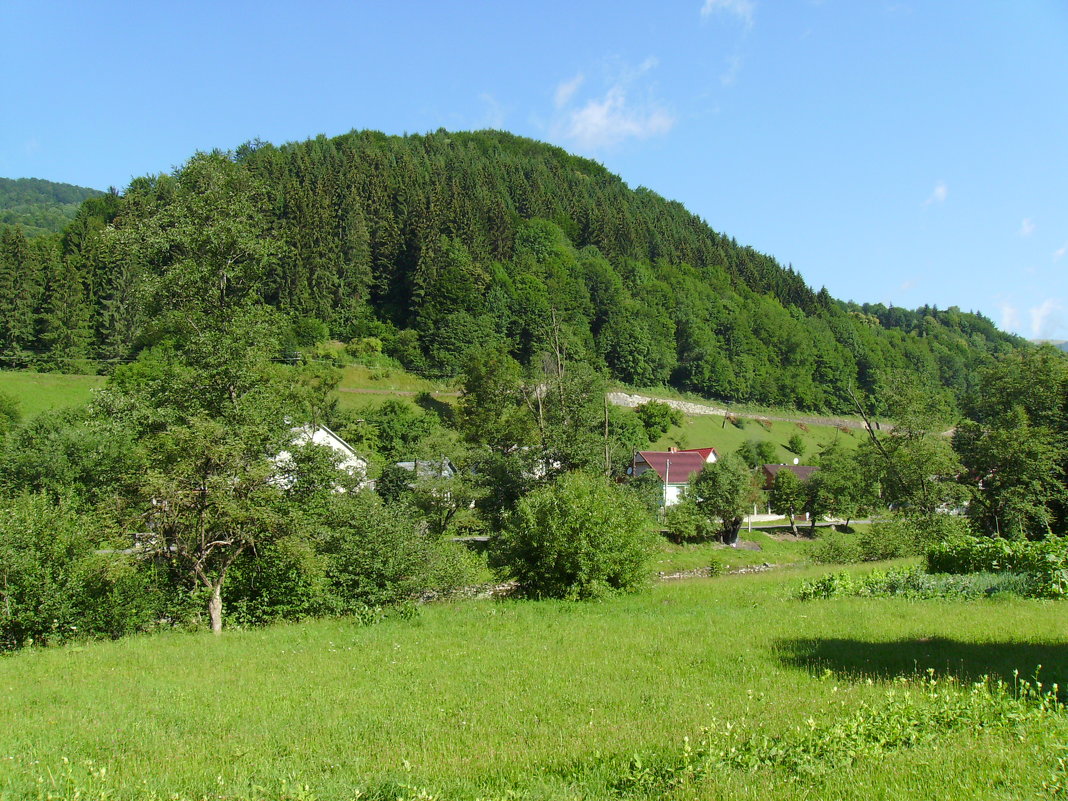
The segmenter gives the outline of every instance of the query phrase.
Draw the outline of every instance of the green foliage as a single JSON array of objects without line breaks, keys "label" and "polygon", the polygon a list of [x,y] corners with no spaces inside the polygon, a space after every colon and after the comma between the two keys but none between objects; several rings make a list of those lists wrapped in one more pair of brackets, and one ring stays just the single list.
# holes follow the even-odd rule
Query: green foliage
[{"label": "green foliage", "polygon": [[21,419],[21,414],[18,399],[12,395],[6,392],[0,391],[0,437],[6,434],[18,424]]},{"label": "green foliage", "polygon": [[682,425],[683,419],[682,412],[666,403],[655,401],[648,401],[635,407],[635,413],[645,429],[646,437],[649,442],[654,442],[666,433],[671,427]]},{"label": "green foliage", "polygon": [[76,217],[80,206],[85,199],[104,195],[100,191],[67,184],[32,178],[22,178],[18,179],[0,178],[0,225],[19,225],[31,236],[60,232]]},{"label": "green foliage", "polygon": [[495,561],[506,575],[518,581],[521,592],[526,596],[577,599],[598,598],[614,592],[633,592],[644,586],[655,539],[647,528],[647,518],[637,501],[615,485],[601,478],[573,472],[521,499],[495,546]]},{"label": "green foliage", "polygon": [[822,531],[809,550],[809,555],[813,562],[820,564],[849,564],[861,561],[863,554],[857,535],[837,530],[833,527],[828,527]]},{"label": "green foliage", "polygon": [[969,515],[983,533],[1011,537],[1044,537],[1062,529],[1068,517],[1068,359],[1048,346],[1019,354],[1007,355],[982,372],[974,392],[968,397],[967,412],[969,418],[956,427],[952,442],[965,468],[963,481],[970,491]]},{"label": "green foliage", "polygon": [[362,492],[334,495],[318,519],[313,541],[329,586],[331,612],[349,613],[364,606],[384,606],[415,598],[426,592],[444,593],[472,582],[477,562],[471,553],[461,546],[420,530],[411,509],[399,504],[383,505],[372,494]]},{"label": "green foliage", "polygon": [[778,462],[776,445],[768,440],[764,439],[759,440],[753,439],[748,439],[738,448],[737,455],[751,469],[757,468],[764,464],[774,464]]},{"label": "green foliage", "polygon": [[43,495],[24,495],[0,502],[0,650],[14,649],[30,643],[44,644],[91,636],[118,636],[151,626],[158,602],[149,571],[136,570],[132,558],[117,553],[99,554],[95,551],[104,537],[97,521],[80,515],[66,504],[58,505]]},{"label": "green foliage", "polygon": [[768,502],[773,512],[788,517],[792,530],[796,534],[797,530],[794,518],[803,507],[805,499],[805,490],[800,480],[791,469],[781,469],[776,474],[771,488],[768,494]]},{"label": "green foliage", "polygon": [[1023,597],[1045,597],[1045,591],[1030,573],[971,573],[960,575],[930,574],[917,567],[905,568],[892,568],[885,571],[875,570],[866,575],[856,576],[846,572],[832,573],[817,579],[804,581],[798,593],[799,600],[807,600],[849,597],[900,597],[920,599],[962,599],[969,600],[1007,594]]},{"label": "green foliage", "polygon": [[142,454],[138,448],[133,431],[119,420],[96,417],[84,409],[41,413],[17,426],[0,443],[0,490],[11,497],[25,492],[44,493],[57,501],[62,499],[69,503],[95,506],[105,502],[115,494],[130,490],[139,479],[143,466]]},{"label": "green foliage", "polygon": [[754,477],[741,460],[728,454],[711,464],[706,464],[702,470],[691,478],[688,491],[697,507],[707,518],[718,521],[720,525],[720,535],[724,542],[731,544],[737,541],[738,535],[744,516],[749,513],[756,493]]},{"label": "green foliage", "polygon": [[789,439],[785,447],[790,451],[799,457],[803,457],[806,450],[806,447],[804,439],[799,433],[794,433]]},{"label": "green foliage", "polygon": [[[255,300],[281,309],[292,320],[319,320],[342,339],[378,337],[384,354],[412,370],[455,376],[475,347],[500,346],[527,368],[535,368],[557,325],[571,358],[606,368],[615,379],[641,385],[664,384],[726,400],[850,412],[849,388],[872,395],[880,370],[903,369],[922,387],[944,387],[958,398],[968,387],[970,374],[996,354],[1022,345],[980,316],[953,310],[853,307],[811,290],[798,273],[712,229],[680,206],[644,189],[632,190],[600,165],[504,132],[447,133],[392,137],[367,131],[276,146],[263,143],[231,153],[198,153],[172,175],[136,178],[123,194],[88,199],[60,238],[32,248],[14,227],[0,258],[0,309],[0,354],[11,364],[24,364],[44,350],[44,363],[66,363],[80,357],[126,358],[150,337],[160,310]],[[41,308],[47,326],[36,327]]]},{"label": "green foliage", "polygon": [[1050,597],[1062,597],[1068,594],[1068,538],[1056,537],[1035,542],[1022,540],[1011,541],[1000,538],[970,537],[959,537],[935,544],[928,549],[925,556],[928,571],[932,573],[963,574],[983,572],[1023,573],[1032,576],[1041,588],[1041,594]]},{"label": "green foliage", "polygon": [[672,541],[678,543],[697,542],[711,540],[720,532],[709,518],[690,497],[687,492],[679,502],[667,508],[665,515],[664,525],[670,534]]}]

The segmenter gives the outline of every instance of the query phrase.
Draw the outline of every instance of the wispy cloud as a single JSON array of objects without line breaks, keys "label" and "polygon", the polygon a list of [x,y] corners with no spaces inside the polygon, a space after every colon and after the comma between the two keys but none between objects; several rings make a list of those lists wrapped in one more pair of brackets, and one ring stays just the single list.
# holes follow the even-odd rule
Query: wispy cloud
[{"label": "wispy cloud", "polygon": [[1036,226],[1030,218],[1026,218],[1022,220],[1019,232],[1020,236],[1024,237],[1028,237],[1032,235],[1036,229]]},{"label": "wispy cloud", "polygon": [[724,86],[730,86],[734,84],[742,67],[742,59],[740,55],[735,54],[727,59],[727,68],[720,77],[721,84]]},{"label": "wispy cloud", "polygon": [[723,12],[735,16],[749,28],[753,26],[756,7],[754,0],[705,0],[700,12],[701,16],[706,18],[718,12]]},{"label": "wispy cloud", "polygon": [[940,204],[945,202],[948,196],[948,187],[944,181],[938,181],[928,198],[923,203],[924,206],[929,206],[936,203]]},{"label": "wispy cloud", "polygon": [[613,80],[603,95],[577,104],[572,103],[585,80],[581,74],[558,85],[554,94],[557,116],[553,129],[555,135],[574,142],[584,149],[596,150],[614,146],[628,139],[644,139],[668,133],[674,126],[676,118],[652,97],[648,89],[635,91],[643,75],[657,66],[657,59],[649,58],[636,69],[625,70]]},{"label": "wispy cloud", "polygon": [[574,95],[584,82],[584,74],[580,73],[569,80],[561,82],[557,87],[554,96],[554,104],[557,109],[565,107],[571,100]]},{"label": "wispy cloud", "polygon": [[484,124],[491,129],[503,129],[506,117],[506,111],[502,105],[492,94],[486,93],[481,93],[478,98],[486,104],[486,111],[484,117]]},{"label": "wispy cloud", "polygon": [[1064,325],[1061,313],[1063,307],[1059,299],[1048,298],[1040,305],[1029,310],[1032,338],[1048,339],[1063,331]]},{"label": "wispy cloud", "polygon": [[911,290],[915,287],[917,283],[915,279],[910,278],[902,282],[900,286],[900,290],[906,292]]},{"label": "wispy cloud", "polygon": [[1001,328],[1006,331],[1018,331],[1020,322],[1019,310],[1014,306],[1007,303],[1003,303],[1000,308],[1001,312]]},{"label": "wispy cloud", "polygon": [[1054,262],[1058,261],[1068,253],[1068,242],[1067,242],[1056,250],[1052,255]]}]

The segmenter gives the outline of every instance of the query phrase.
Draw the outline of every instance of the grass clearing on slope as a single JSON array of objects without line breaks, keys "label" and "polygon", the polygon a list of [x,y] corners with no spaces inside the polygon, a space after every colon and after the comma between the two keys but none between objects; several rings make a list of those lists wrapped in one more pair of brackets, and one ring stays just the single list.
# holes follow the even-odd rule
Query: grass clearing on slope
[{"label": "grass clearing on slope", "polygon": [[791,463],[797,455],[785,447],[793,435],[799,435],[805,444],[805,450],[799,458],[802,464],[811,464],[813,459],[818,453],[834,444],[847,448],[855,448],[864,440],[864,431],[852,429],[841,429],[828,425],[802,424],[779,421],[768,421],[763,425],[754,419],[738,418],[741,428],[725,420],[721,415],[686,415],[681,426],[673,427],[654,444],[653,448],[665,450],[672,445],[687,448],[714,446],[719,454],[733,453],[748,440],[767,440],[776,444],[778,463]]},{"label": "grass clearing on slope", "polygon": [[101,376],[4,370],[0,372],[0,390],[16,398],[23,418],[28,418],[47,410],[80,406],[87,404],[91,397],[92,390],[103,386],[106,379]]},{"label": "grass clearing on slope", "polygon": [[[481,601],[427,606],[418,619],[361,627],[341,619],[224,634],[170,634],[60,649],[22,652],[0,659],[0,796],[37,795],[37,780],[64,774],[64,757],[81,772],[86,759],[107,770],[107,787],[119,799],[178,793],[190,797],[256,797],[306,783],[319,799],[352,798],[354,788],[410,797],[423,787],[442,797],[614,798],[634,754],[669,759],[708,726],[730,723],[745,737],[774,737],[813,720],[828,726],[883,703],[895,677],[945,671],[963,677],[1029,675],[1042,663],[1045,681],[1066,679],[1068,638],[1063,627],[1063,604],[1017,600],[969,602],[850,599],[804,603],[793,599],[801,579],[821,571],[803,570],[659,585],[642,594],[595,604]],[[1058,717],[1056,724],[947,733],[915,747],[888,750],[811,780],[780,768],[728,769],[684,793],[687,798],[801,798],[822,788],[824,797],[863,798],[926,797],[963,799],[1034,796],[1055,764],[1053,747],[1068,731]]]}]

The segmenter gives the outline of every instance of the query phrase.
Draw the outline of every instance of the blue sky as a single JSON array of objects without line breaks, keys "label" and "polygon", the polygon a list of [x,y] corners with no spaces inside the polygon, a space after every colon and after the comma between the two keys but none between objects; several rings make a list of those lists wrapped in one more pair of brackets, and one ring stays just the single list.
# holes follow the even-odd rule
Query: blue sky
[{"label": "blue sky", "polygon": [[95,187],[124,186],[135,176],[171,170],[199,149],[232,148],[255,137],[277,143],[368,128],[393,133],[495,127],[556,144],[601,162],[632,186],[643,185],[684,204],[718,230],[796,267],[809,283],[840,298],[915,307],[927,303],[978,311],[1023,336],[1068,339],[1068,3],[1058,0],[1004,3],[946,0],[690,0],[675,2],[511,2],[155,3],[4,2],[0,7],[0,68],[8,78],[0,116],[0,176],[44,178]]}]

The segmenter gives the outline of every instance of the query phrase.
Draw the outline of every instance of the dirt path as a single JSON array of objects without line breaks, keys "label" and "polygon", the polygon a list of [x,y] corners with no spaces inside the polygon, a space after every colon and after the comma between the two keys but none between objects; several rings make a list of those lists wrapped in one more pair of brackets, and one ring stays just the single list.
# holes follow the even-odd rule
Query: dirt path
[{"label": "dirt path", "polygon": [[[632,408],[652,400],[666,404],[689,415],[728,415],[750,419],[832,426],[862,430],[866,430],[866,425],[861,421],[843,418],[812,416],[797,416],[789,417],[740,412],[714,406],[672,399],[655,398],[622,392],[610,392],[607,396],[609,402],[615,405]],[[892,426],[876,423],[877,427],[889,431]]]}]

